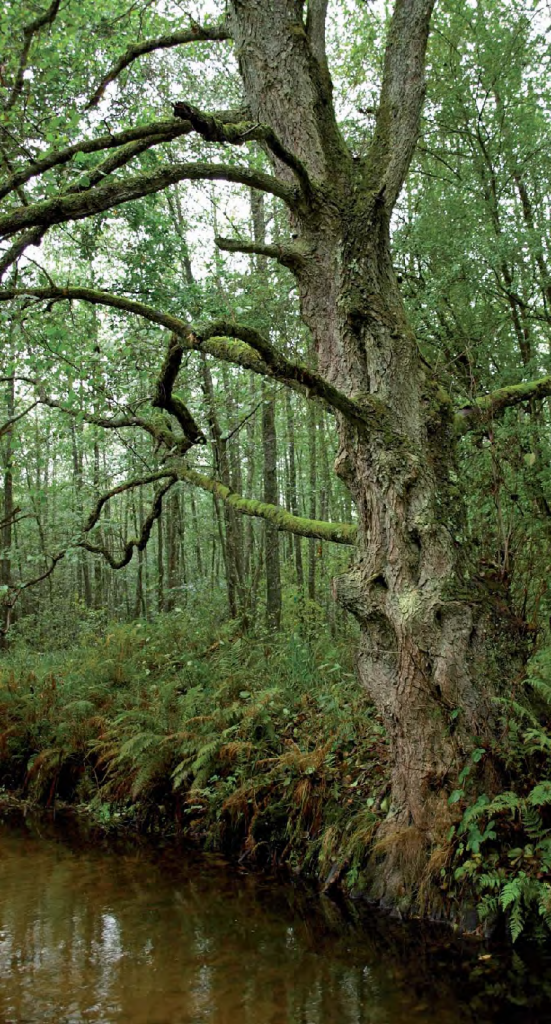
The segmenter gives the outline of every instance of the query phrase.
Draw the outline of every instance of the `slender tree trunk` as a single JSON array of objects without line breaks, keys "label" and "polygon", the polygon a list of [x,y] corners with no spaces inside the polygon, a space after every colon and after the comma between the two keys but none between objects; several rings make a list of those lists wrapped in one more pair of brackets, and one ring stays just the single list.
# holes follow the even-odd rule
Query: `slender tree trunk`
[{"label": "slender tree trunk", "polygon": [[[13,465],[13,436],[14,428],[12,424],[4,431],[3,470],[3,501],[0,513],[0,519],[3,524],[0,528],[0,588],[7,588],[0,593],[0,606],[2,610],[2,618],[0,622],[0,649],[4,649],[7,644],[7,636],[12,617],[12,610],[9,601],[9,589],[12,584],[12,566],[11,555],[13,536],[14,498]],[[6,421],[10,421],[15,416],[15,379],[13,375],[6,381],[5,399]]]},{"label": "slender tree trunk", "polygon": [[[265,522],[264,527],[266,579],[266,621],[268,628],[279,630],[281,623],[282,599],[279,546],[279,532],[275,526]],[[264,388],[264,401],[262,409],[262,435],[264,462],[264,500],[271,504],[278,504],[279,496],[277,478],[277,442],[275,420],[275,401]]]},{"label": "slender tree trunk", "polygon": [[[316,432],[317,425],[316,410],[311,402],[308,407],[308,457],[309,467],[308,516],[312,519],[316,519],[317,509],[317,455]],[[316,562],[318,543],[322,543],[311,538],[308,542],[308,596],[313,603],[316,598]]]},{"label": "slender tree trunk", "polygon": [[[289,468],[290,502],[290,511],[295,515],[299,514],[297,482],[297,473],[295,453],[295,434],[293,408],[290,393],[285,391],[285,403],[287,422],[287,433]],[[304,575],[302,557],[301,538],[294,534],[293,539],[295,559],[296,580],[299,591],[304,589]]]}]

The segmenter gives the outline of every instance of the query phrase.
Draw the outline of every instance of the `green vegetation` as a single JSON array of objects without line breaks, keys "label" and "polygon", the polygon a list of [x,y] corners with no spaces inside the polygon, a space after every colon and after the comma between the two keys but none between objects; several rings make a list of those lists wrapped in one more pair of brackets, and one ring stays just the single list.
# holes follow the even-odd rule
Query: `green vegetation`
[{"label": "green vegetation", "polygon": [[231,623],[217,632],[204,626],[205,609],[194,617],[176,611],[153,622],[115,627],[74,650],[34,657],[26,647],[16,648],[0,669],[0,784],[34,802],[52,808],[60,800],[83,806],[107,828],[122,825],[181,835],[257,865],[283,864],[320,879],[356,887],[369,853],[369,841],[384,806],[386,748],[383,730],[367,699],[359,692],[345,644],[300,635],[243,637]]}]

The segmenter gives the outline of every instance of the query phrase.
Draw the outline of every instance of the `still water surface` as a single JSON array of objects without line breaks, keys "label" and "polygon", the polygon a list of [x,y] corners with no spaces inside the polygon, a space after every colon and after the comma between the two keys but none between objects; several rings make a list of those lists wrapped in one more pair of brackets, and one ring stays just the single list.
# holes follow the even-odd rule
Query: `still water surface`
[{"label": "still water surface", "polygon": [[[237,873],[219,860],[174,850],[161,852],[143,846],[108,848],[104,843],[88,844],[44,824],[0,824],[0,1024],[85,1024],[365,1024],[457,1024],[465,1020],[505,1020],[503,1008],[494,1016],[492,994],[502,990],[500,976],[492,973],[495,957],[479,961],[479,950],[466,961],[441,950],[435,958],[419,937],[413,943],[403,927],[389,939],[390,922],[367,918],[360,927],[328,900],[314,901],[290,886]],[[542,1008],[518,1018],[531,1024],[549,1019]]]}]

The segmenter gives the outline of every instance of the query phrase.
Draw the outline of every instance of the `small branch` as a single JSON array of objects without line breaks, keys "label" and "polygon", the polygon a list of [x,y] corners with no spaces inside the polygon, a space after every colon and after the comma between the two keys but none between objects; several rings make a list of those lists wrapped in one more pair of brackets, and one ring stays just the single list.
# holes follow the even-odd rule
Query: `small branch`
[{"label": "small branch", "polygon": [[[21,511],[21,507],[17,507],[12,510],[11,514],[0,521],[0,530],[4,530],[7,526],[12,525],[16,522],[21,521],[18,518],[19,514]],[[25,518],[24,516],[19,518]]]},{"label": "small branch", "polygon": [[14,424],[29,414],[40,402],[38,399],[21,412],[11,418],[0,425],[0,438],[10,431]]},{"label": "small branch", "polygon": [[60,4],[60,0],[53,0],[50,6],[45,13],[39,16],[23,29],[23,46],[14,84],[10,94],[4,105],[5,111],[9,111],[15,103],[22,90],[29,52],[33,37],[45,26],[53,23],[58,13]]},{"label": "small branch", "polygon": [[13,588],[12,595],[6,603],[13,608],[21,592],[31,587],[36,585],[49,577],[55,569],[57,565],[67,554],[67,548],[54,555],[50,555],[51,563],[50,567],[37,576]]},{"label": "small branch", "polygon": [[356,541],[357,529],[354,524],[344,523],[332,523],[299,517],[288,512],[279,506],[244,498],[217,480],[202,474],[186,466],[178,465],[177,470],[179,478],[187,481],[219,498],[236,511],[248,516],[261,518],[271,523],[279,530],[302,536],[345,545],[354,545]]},{"label": "small branch", "polygon": [[[163,499],[165,495],[174,485],[179,478],[173,473],[161,474],[169,479],[156,491],[150,511],[143,524],[138,538],[132,538],[126,542],[121,557],[117,559],[102,545],[92,543],[84,540],[75,545],[95,554],[100,554],[114,570],[122,568],[130,562],[133,556],[134,550],[144,551],[150,538],[152,528],[155,522],[161,516]],[[154,479],[155,475],[149,478],[145,478],[141,481],[131,481],[115,490],[118,494],[134,486],[140,486]],[[91,520],[97,510],[97,506],[84,529],[84,532],[88,532],[94,524]],[[109,496],[102,496],[103,504],[113,496],[112,492]],[[158,473],[157,478],[162,476]]]},{"label": "small branch", "polygon": [[203,27],[194,21],[190,30],[178,32],[145,40],[130,47],[104,77],[99,84],[87,105],[87,109],[97,106],[109,84],[113,82],[125,68],[142,56],[160,49],[166,49],[198,41],[225,41],[231,38],[227,25],[223,23],[209,27]]},{"label": "small branch", "polygon": [[41,225],[45,227],[71,220],[79,220],[160,191],[180,181],[220,180],[240,184],[276,195],[292,208],[296,207],[297,195],[296,190],[281,182],[272,175],[242,167],[219,164],[177,162],[170,165],[165,165],[156,171],[121,180],[107,182],[75,195],[68,192],[52,199],[17,208],[0,218],[0,237],[5,237],[25,228]]},{"label": "small branch", "polygon": [[83,415],[84,421],[88,423],[102,428],[119,430],[126,427],[141,428],[151,436],[158,446],[165,448],[169,453],[176,453],[181,456],[186,454],[195,442],[186,437],[184,440],[174,434],[169,425],[158,419],[154,421],[133,414],[110,417],[87,413],[66,406],[60,401],[42,394],[40,398],[41,404],[54,408],[69,416]]},{"label": "small branch", "polygon": [[292,243],[281,245],[262,244],[252,241],[241,241],[217,236],[214,240],[218,248],[224,251],[259,255],[274,259],[281,264],[292,270],[296,270],[304,265],[309,252],[304,246]]},{"label": "small branch", "polygon": [[266,145],[275,157],[292,170],[300,184],[304,194],[309,197],[312,193],[312,185],[305,167],[301,160],[283,145],[275,133],[269,126],[257,123],[245,122],[235,125],[224,124],[214,115],[203,112],[190,104],[181,101],[175,104],[173,110],[175,116],[189,121],[193,126],[194,130],[209,142],[236,145],[240,145],[252,141],[257,141]]},{"label": "small branch", "polygon": [[507,409],[529,401],[541,399],[551,395],[551,374],[533,381],[507,386],[474,400],[457,411],[455,418],[456,431],[460,436],[467,433],[494,418],[503,414]]}]

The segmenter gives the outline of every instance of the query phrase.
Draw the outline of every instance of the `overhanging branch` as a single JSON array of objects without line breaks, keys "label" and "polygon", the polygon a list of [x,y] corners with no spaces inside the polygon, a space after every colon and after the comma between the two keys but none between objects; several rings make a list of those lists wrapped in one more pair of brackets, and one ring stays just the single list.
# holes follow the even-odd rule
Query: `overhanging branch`
[{"label": "overhanging branch", "polygon": [[534,400],[542,399],[551,395],[551,374],[533,381],[507,386],[476,399],[458,410],[455,416],[455,422],[457,434],[462,435],[501,415],[509,408]]},{"label": "overhanging branch", "polygon": [[97,106],[109,84],[114,81],[125,68],[142,56],[160,49],[172,48],[189,43],[201,41],[224,41],[232,38],[226,23],[204,27],[193,21],[190,29],[144,40],[130,47],[126,51],[100,82],[87,105],[88,109]]},{"label": "overhanging branch", "polygon": [[346,545],[354,545],[356,541],[357,529],[354,524],[344,523],[332,523],[299,517],[276,505],[245,498],[231,490],[221,482],[186,466],[178,465],[177,469],[178,477],[218,497],[236,511],[247,516],[261,518],[269,522],[279,530],[310,538]]},{"label": "overhanging branch", "polygon": [[32,226],[47,226],[88,217],[164,189],[183,180],[198,181],[217,180],[240,184],[276,195],[292,208],[296,205],[297,195],[296,190],[281,182],[272,175],[242,167],[221,164],[176,162],[153,172],[141,174],[124,180],[108,181],[84,192],[76,194],[68,192],[53,199],[18,207],[0,218],[0,237],[5,237]]}]

